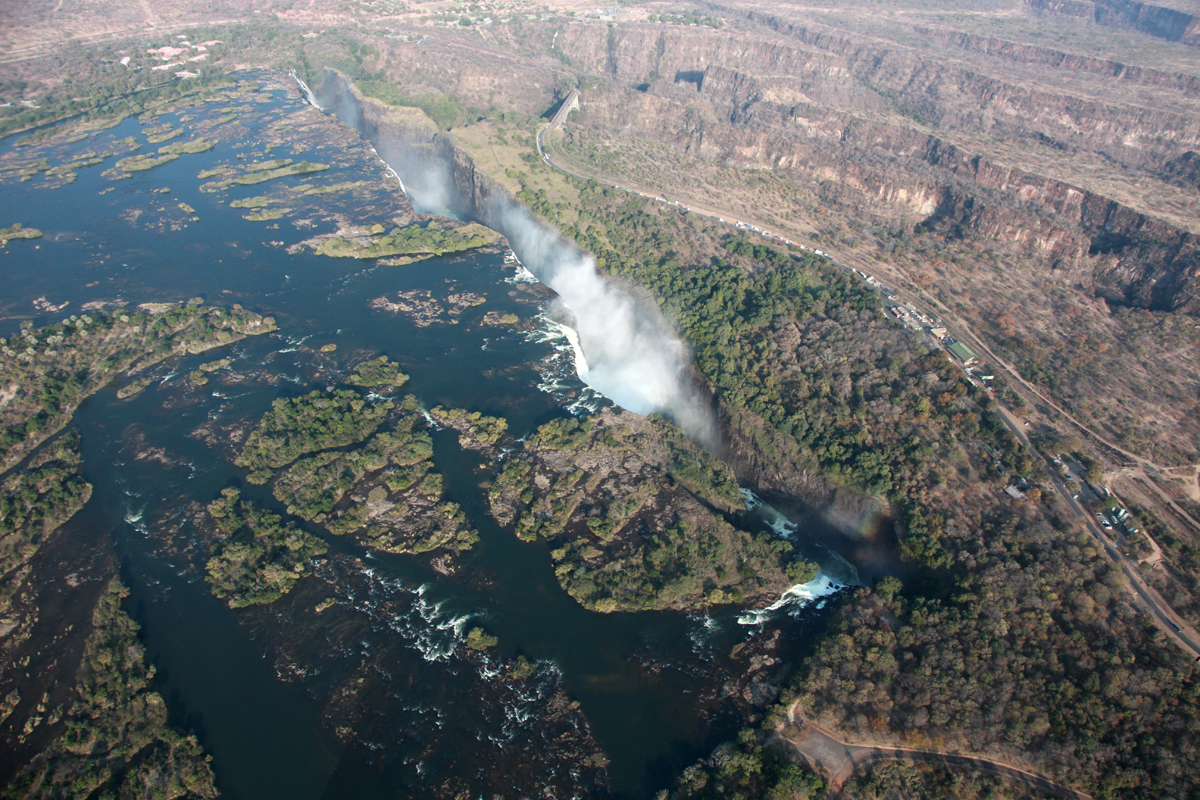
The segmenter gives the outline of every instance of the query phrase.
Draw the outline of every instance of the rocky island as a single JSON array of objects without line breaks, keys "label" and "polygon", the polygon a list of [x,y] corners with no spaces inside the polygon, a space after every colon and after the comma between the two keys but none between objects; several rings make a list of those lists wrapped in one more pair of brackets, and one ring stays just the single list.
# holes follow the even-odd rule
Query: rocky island
[{"label": "rocky island", "polygon": [[725,603],[759,603],[776,598],[792,585],[810,580],[816,573],[816,564],[791,560],[792,548],[787,542],[737,529],[724,518],[744,507],[731,471],[664,420],[605,410],[598,416],[581,421],[569,418],[546,423],[517,452],[510,455],[488,494],[493,516],[523,539],[545,538],[552,545],[558,581],[580,604],[601,612],[670,608],[696,608]]}]

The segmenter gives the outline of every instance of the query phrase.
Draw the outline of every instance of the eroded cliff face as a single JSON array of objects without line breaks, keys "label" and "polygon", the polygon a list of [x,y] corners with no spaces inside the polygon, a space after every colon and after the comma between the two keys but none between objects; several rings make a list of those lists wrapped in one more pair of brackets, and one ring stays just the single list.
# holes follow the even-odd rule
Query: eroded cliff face
[{"label": "eroded cliff face", "polygon": [[[1200,314],[1200,274],[1194,216],[1194,168],[1186,154],[1200,148],[1199,77],[924,27],[915,32],[939,45],[979,54],[987,60],[970,66],[895,44],[751,12],[754,32],[638,25],[572,25],[558,30],[554,45],[567,62],[586,73],[608,76],[585,85],[582,106],[572,121],[598,131],[666,143],[689,155],[741,168],[767,169],[805,184],[821,184],[821,201],[851,209],[855,215],[886,226],[917,227],[953,239],[981,239],[1017,249],[1030,267],[1121,304]],[[1087,162],[1114,163],[1114,175],[1092,187],[1060,177]],[[1074,80],[1071,92],[1020,78],[1043,67]],[[1148,213],[1159,184],[1180,213]],[[1137,101],[1127,87],[1153,87],[1160,102]],[[1005,141],[1004,148],[976,145]]]},{"label": "eroded cliff face", "polygon": [[[731,467],[739,483],[763,495],[807,508],[823,516],[833,527],[849,535],[857,535],[886,512],[885,504],[876,498],[843,488],[819,475],[790,438],[773,430],[765,421],[746,411],[732,412],[722,407],[718,414],[719,436],[716,452]],[[451,137],[435,132],[429,124],[360,94],[347,77],[333,70],[327,70],[319,95],[322,103],[337,110],[340,118],[355,121],[359,132],[374,143],[381,153],[396,147],[415,161],[439,165],[440,172],[452,185],[453,211],[461,217],[475,219],[507,236],[505,208],[519,203],[507,190],[478,168],[468,153],[455,145]],[[713,401],[715,391],[700,375],[692,374],[699,393]]]},{"label": "eroded cliff face", "polygon": [[1194,46],[1200,45],[1200,21],[1192,14],[1173,9],[1130,0],[1096,0],[1092,2],[1085,0],[1026,0],[1029,7],[1048,14],[1090,19],[1101,25],[1117,28],[1130,29],[1168,40]]}]

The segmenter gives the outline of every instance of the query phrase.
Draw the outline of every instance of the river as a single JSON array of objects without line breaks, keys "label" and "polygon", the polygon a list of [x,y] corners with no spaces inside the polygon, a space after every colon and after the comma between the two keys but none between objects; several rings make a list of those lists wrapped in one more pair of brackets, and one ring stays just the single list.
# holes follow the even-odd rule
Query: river
[{"label": "river", "polygon": [[[0,221],[44,230],[44,239],[10,243],[0,273],[0,335],[11,335],[25,318],[39,325],[82,311],[86,302],[159,303],[199,296],[212,305],[241,305],[278,318],[280,332],[160,366],[150,390],[122,402],[110,386],[83,404],[76,417],[93,498],[61,535],[107,537],[131,592],[129,610],[138,621],[173,723],[200,736],[226,798],[369,798],[537,792],[550,785],[563,797],[601,795],[606,782],[618,796],[647,798],[741,723],[719,700],[721,687],[745,669],[729,652],[734,646],[781,628],[792,653],[804,651],[830,609],[806,602],[748,622],[737,608],[706,615],[661,612],[601,615],[582,610],[557,584],[546,545],[521,543],[487,515],[480,460],[446,431],[435,434],[435,460],[450,498],[463,506],[482,538],[448,576],[432,568],[429,557],[379,556],[325,534],[331,551],[313,576],[270,607],[233,611],[211,596],[203,579],[205,543],[192,521],[196,509],[233,484],[258,501],[277,507],[267,491],[247,486],[220,433],[263,414],[273,400],[336,383],[352,358],[383,353],[401,364],[423,406],[460,407],[504,416],[517,437],[558,415],[596,407],[605,381],[621,377],[592,362],[581,381],[575,357],[580,345],[549,314],[554,299],[501,248],[393,267],[287,249],[344,221],[387,224],[413,212],[388,171],[368,148],[321,130],[338,123],[305,116],[302,102],[282,77],[261,76],[265,89],[119,125],[76,142],[59,140],[34,152],[11,138],[0,143],[0,159],[9,164],[33,154],[58,166],[129,139],[153,151],[149,136],[166,124],[216,137],[218,146],[114,181],[103,174],[121,154],[76,171],[74,183],[41,173],[24,182],[11,170],[0,182]],[[367,309],[372,298],[413,290],[476,293],[488,302],[459,314],[456,324],[419,325],[407,317]],[[285,157],[332,164],[328,171],[213,192],[196,176],[223,165]],[[275,221],[251,221],[232,201],[266,193],[295,198],[296,211]],[[534,679],[518,685],[498,679],[497,664],[520,653],[540,665]],[[480,624],[500,640],[493,653],[479,657],[458,646],[468,625]],[[233,362],[199,390],[184,379],[200,363],[224,356]],[[581,771],[577,758],[590,741],[609,759]],[[289,189],[361,182],[353,191],[314,195]],[[483,324],[487,312],[518,315],[519,329]],[[853,573],[813,548],[839,581]],[[57,307],[58,312],[37,311],[38,299]],[[560,692],[579,707],[555,705]]]}]

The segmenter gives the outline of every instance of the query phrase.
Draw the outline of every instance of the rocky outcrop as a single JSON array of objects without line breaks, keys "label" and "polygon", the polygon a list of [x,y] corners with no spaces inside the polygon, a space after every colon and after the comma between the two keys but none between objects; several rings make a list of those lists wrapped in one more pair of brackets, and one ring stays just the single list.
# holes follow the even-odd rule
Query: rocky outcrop
[{"label": "rocky outcrop", "polygon": [[1091,2],[1076,0],[1026,0],[1027,5],[1034,10],[1054,14],[1090,19],[1103,26],[1133,30],[1167,40],[1195,46],[1200,44],[1200,22],[1194,15],[1173,9],[1127,0],[1098,0]]},{"label": "rocky outcrop", "polygon": [[575,121],[601,132],[664,142],[697,157],[739,167],[764,168],[787,173],[804,186],[818,184],[820,199],[888,227],[917,225],[952,239],[980,237],[1017,250],[1031,265],[1120,304],[1200,314],[1195,233],[1108,196],[1024,165],[1002,164],[968,148],[952,132],[962,130],[1030,144],[1044,162],[1069,161],[1078,153],[1097,151],[1129,170],[1154,172],[1178,187],[1194,172],[1180,148],[1200,148],[1200,114],[1185,110],[1200,88],[1200,78],[965,34],[917,29],[937,42],[1003,61],[1085,75],[1087,79],[1156,87],[1178,95],[1181,103],[1154,109],[1058,91],[860,36],[755,13],[744,16],[767,29],[759,35],[633,25],[613,27],[569,26],[556,40],[573,65],[606,72],[615,82],[589,88]]}]

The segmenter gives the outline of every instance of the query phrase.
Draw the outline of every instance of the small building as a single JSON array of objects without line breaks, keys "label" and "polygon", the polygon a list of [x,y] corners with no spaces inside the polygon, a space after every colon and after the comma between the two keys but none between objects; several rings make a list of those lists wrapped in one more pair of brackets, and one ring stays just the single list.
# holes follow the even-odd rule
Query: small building
[{"label": "small building", "polygon": [[948,346],[949,352],[966,366],[970,366],[978,360],[976,355],[966,345],[956,341]]},{"label": "small building", "polygon": [[1006,493],[1013,497],[1015,499],[1024,499],[1025,497],[1024,493],[1020,491],[1017,487],[1010,485],[1005,488]]}]

